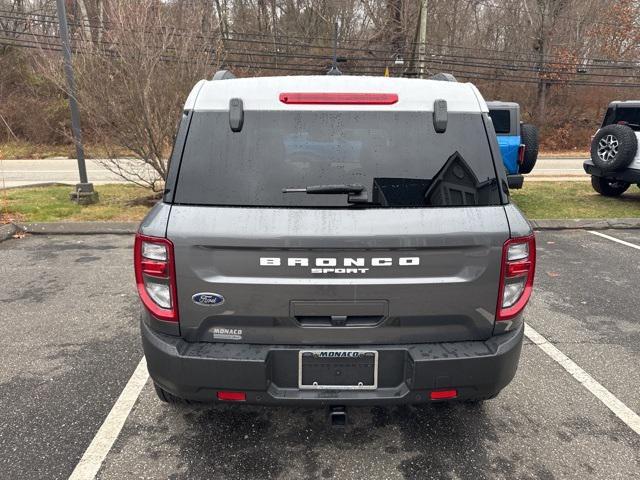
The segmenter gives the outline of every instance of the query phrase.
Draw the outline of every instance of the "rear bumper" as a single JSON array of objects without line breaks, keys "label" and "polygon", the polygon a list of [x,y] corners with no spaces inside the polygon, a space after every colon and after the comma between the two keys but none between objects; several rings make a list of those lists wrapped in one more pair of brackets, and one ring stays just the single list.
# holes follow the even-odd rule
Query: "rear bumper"
[{"label": "rear bumper", "polygon": [[494,396],[510,382],[515,375],[522,346],[523,328],[484,341],[403,345],[366,346],[379,352],[379,374],[378,389],[373,391],[302,391],[297,388],[298,368],[297,358],[300,347],[272,345],[248,345],[224,343],[189,343],[180,338],[156,332],[141,321],[143,346],[150,375],[154,381],[167,391],[181,398],[199,401],[215,401],[219,390],[246,392],[247,403],[282,405],[377,405],[427,402],[430,390],[454,388],[458,389],[458,399],[463,399]]},{"label": "rear bumper", "polygon": [[521,189],[523,185],[524,181],[524,176],[520,174],[509,174],[507,177],[508,185],[509,189]]},{"label": "rear bumper", "polygon": [[626,182],[632,184],[636,183],[640,185],[640,170],[629,168],[618,171],[606,172],[597,167],[590,161],[584,161],[583,168],[587,174],[597,177],[603,177],[609,179]]}]

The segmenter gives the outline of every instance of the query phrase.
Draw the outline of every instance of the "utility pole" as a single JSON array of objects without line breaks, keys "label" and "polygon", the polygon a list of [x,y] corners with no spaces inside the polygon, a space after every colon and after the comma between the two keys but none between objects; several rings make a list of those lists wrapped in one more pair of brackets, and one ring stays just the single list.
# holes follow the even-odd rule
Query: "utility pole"
[{"label": "utility pole", "polygon": [[71,117],[73,140],[75,145],[80,179],[80,183],[76,184],[75,191],[70,194],[71,200],[81,204],[88,204],[95,203],[98,199],[98,194],[94,191],[93,184],[88,182],[84,151],[82,141],[79,110],[76,95],[76,90],[71,56],[71,52],[65,6],[65,0],[57,0],[57,10],[59,25],[59,33],[62,46],[65,73],[68,91],[69,102],[71,113]]},{"label": "utility pole", "polygon": [[330,69],[326,74],[329,75],[342,75],[342,73],[338,67],[338,61],[339,61],[337,53],[338,39],[338,24],[337,20],[334,24],[334,36],[333,40],[334,40],[333,50],[332,65]]},{"label": "utility pole", "polygon": [[537,116],[536,118],[538,125],[544,125],[546,118],[546,101],[547,93],[546,70],[546,49],[547,45],[546,30],[546,10],[541,12],[540,28],[539,33],[539,37],[536,41],[536,46],[538,49],[538,74],[537,97]]},{"label": "utility pole", "polygon": [[418,47],[419,61],[419,78],[425,78],[426,49],[427,29],[428,0],[421,0],[420,6],[419,29],[419,43]]}]

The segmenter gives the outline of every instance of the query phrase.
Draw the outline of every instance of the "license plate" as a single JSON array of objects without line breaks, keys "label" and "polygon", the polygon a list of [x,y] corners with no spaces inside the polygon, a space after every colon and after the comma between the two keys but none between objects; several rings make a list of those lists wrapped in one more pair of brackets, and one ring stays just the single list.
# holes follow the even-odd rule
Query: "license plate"
[{"label": "license plate", "polygon": [[369,350],[301,350],[299,354],[298,378],[300,389],[315,390],[377,390],[378,376],[378,352]]}]

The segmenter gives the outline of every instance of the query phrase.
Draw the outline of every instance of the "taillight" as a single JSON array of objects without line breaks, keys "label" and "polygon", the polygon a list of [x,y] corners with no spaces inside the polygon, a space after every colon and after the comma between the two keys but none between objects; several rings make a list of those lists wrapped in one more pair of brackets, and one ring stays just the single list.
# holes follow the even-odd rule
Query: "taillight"
[{"label": "taillight", "polygon": [[518,164],[521,165],[524,163],[524,159],[526,146],[524,144],[520,144],[518,150]]},{"label": "taillight", "polygon": [[134,251],[134,266],[138,293],[144,305],[153,316],[161,320],[178,322],[177,294],[174,255],[174,250],[172,242],[164,238],[146,236],[139,233],[135,236]]},{"label": "taillight", "polygon": [[525,237],[514,238],[506,241],[503,247],[498,304],[496,317],[497,321],[508,320],[520,314],[528,302],[532,291],[535,271],[536,253],[535,234]]},{"label": "taillight", "polygon": [[282,103],[289,104],[329,104],[364,105],[390,105],[398,102],[398,95],[394,93],[338,93],[316,92],[287,92],[279,94],[279,98]]}]

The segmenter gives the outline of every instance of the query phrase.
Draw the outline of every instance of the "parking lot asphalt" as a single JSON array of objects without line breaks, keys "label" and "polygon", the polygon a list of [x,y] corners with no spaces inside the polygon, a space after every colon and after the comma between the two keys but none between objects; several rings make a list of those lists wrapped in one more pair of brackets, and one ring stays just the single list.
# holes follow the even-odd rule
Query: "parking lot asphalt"
[{"label": "parking lot asphalt", "polygon": [[131,265],[132,238],[121,236],[79,237],[33,237],[0,243],[0,347],[2,358],[0,366],[0,478],[13,479],[26,478],[51,479],[68,477],[129,378],[142,354],[138,337],[136,293],[133,288],[133,273]]},{"label": "parking lot asphalt", "polygon": [[[97,475],[101,479],[143,478],[280,479],[308,478],[489,479],[640,478],[640,436],[536,345],[526,340],[516,379],[495,399],[478,408],[460,404],[407,407],[349,409],[350,423],[344,431],[330,428],[323,409],[276,408],[230,405],[212,407],[170,406],[158,402],[148,381]],[[138,339],[137,305],[131,268],[130,236],[95,236],[32,236],[0,243],[0,346],[3,360],[0,371],[0,479],[68,478],[143,356]],[[538,232],[538,262],[535,294],[525,316],[528,323],[631,409],[640,414],[640,295],[640,251],[585,231]],[[640,245],[640,231],[604,231],[612,237]]]}]

